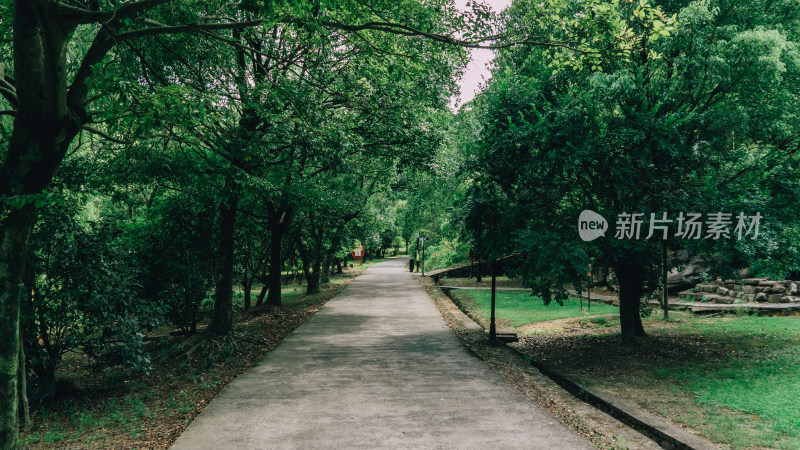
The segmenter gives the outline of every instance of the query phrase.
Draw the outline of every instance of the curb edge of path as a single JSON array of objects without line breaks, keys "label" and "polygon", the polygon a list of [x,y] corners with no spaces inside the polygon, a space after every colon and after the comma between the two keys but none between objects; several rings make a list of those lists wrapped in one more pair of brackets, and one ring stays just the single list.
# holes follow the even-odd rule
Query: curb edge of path
[{"label": "curb edge of path", "polygon": [[[665,422],[649,414],[645,414],[631,405],[622,405],[620,401],[607,394],[588,391],[562,374],[530,358],[512,346],[504,345],[510,350],[529,361],[531,366],[563,388],[577,399],[605,413],[634,430],[651,439],[662,448],[680,450],[690,450],[713,449],[718,448],[714,444]],[[445,307],[466,329],[478,329],[486,331],[483,327],[466,314],[451,298],[448,291],[439,289]]]}]

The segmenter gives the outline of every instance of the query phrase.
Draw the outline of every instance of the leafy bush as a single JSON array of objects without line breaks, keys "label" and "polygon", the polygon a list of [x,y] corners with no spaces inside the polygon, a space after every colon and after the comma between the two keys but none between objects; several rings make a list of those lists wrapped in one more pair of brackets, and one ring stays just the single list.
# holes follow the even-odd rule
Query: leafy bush
[{"label": "leafy bush", "polygon": [[215,263],[215,212],[212,205],[203,204],[188,196],[176,195],[162,198],[152,208],[148,222],[135,224],[131,234],[133,240],[138,247],[139,262],[143,272],[143,295],[154,304],[164,308],[167,319],[176,325],[181,332],[188,335],[196,330],[197,322],[201,319],[200,308],[203,299],[207,297],[213,284]]},{"label": "leafy bush", "polygon": [[161,313],[139,297],[141,286],[136,282],[139,274],[126,249],[119,245],[120,230],[104,222],[87,222],[79,219],[80,201],[73,197],[62,205],[52,207],[42,213],[32,240],[33,252],[29,258],[26,291],[31,294],[23,303],[23,338],[27,356],[36,377],[32,384],[42,399],[55,393],[55,368],[67,351],[79,349],[92,358],[95,363],[105,365],[125,364],[134,370],[148,372],[150,361],[144,347],[144,332],[158,324]]},{"label": "leafy bush", "polygon": [[426,240],[425,257],[425,266],[426,270],[433,270],[469,262],[469,245],[456,238],[452,239],[443,238],[437,242],[430,243]]}]

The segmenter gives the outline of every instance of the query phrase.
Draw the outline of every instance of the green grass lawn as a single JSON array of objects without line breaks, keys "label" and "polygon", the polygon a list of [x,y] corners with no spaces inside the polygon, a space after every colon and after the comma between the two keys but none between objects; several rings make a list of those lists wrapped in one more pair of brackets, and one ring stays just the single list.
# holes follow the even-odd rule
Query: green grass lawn
[{"label": "green grass lawn", "polygon": [[[495,313],[497,319],[512,327],[519,327],[527,324],[557,319],[585,317],[606,314],[618,314],[618,308],[604,303],[592,302],[591,309],[584,298],[582,310],[578,299],[567,299],[562,306],[554,301],[545,306],[540,297],[532,297],[527,291],[496,291],[496,304]],[[488,319],[490,313],[491,295],[490,290],[457,290],[458,295],[462,303],[469,303],[466,308],[475,310]]]},{"label": "green grass lawn", "polygon": [[[735,447],[762,446],[784,448],[800,448],[800,317],[742,317],[728,320],[701,320],[681,323],[676,331],[688,337],[707,339],[719,346],[720,350],[731,356],[715,360],[693,360],[684,365],[674,367],[654,368],[654,375],[670,381],[692,396],[699,405],[721,407],[751,415],[727,420],[713,420],[708,423],[712,436],[725,439]],[[757,416],[757,433],[743,433],[737,428]]]}]

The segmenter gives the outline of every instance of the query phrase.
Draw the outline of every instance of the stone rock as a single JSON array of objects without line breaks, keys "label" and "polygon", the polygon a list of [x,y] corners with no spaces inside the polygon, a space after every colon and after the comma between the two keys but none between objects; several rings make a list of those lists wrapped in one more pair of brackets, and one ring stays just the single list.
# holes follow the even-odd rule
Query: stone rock
[{"label": "stone rock", "polygon": [[798,285],[795,283],[793,282],[789,284],[789,293],[790,295],[794,295],[798,294]]},{"label": "stone rock", "polygon": [[764,279],[758,278],[747,278],[742,280],[742,283],[746,285],[757,285]]},{"label": "stone rock", "polygon": [[691,256],[688,249],[682,249],[675,251],[673,254],[673,258],[677,260],[682,262],[686,262],[690,261],[691,257]]},{"label": "stone rock", "polygon": [[716,288],[716,294],[724,296],[729,296],[730,294],[730,290],[724,287],[720,286]]},{"label": "stone rock", "polygon": [[742,299],[747,302],[753,302],[755,299],[755,294],[751,293],[746,293],[742,294]]},{"label": "stone rock", "polygon": [[701,284],[697,286],[698,288],[701,292],[710,293],[715,293],[717,289],[717,286],[712,284]]},{"label": "stone rock", "polygon": [[796,297],[790,296],[783,296],[780,298],[780,302],[783,303],[791,303],[795,301]]},{"label": "stone rock", "polygon": [[762,292],[760,292],[756,294],[754,298],[756,302],[765,302],[767,301],[767,297],[766,293]]},{"label": "stone rock", "polygon": [[703,281],[702,273],[707,272],[710,265],[704,258],[694,255],[694,257],[688,249],[682,249],[671,254],[671,263],[677,265],[678,268],[673,269],[668,273],[667,280],[668,291],[671,293],[677,293],[683,290],[689,289]]},{"label": "stone rock", "polygon": [[759,286],[754,286],[754,288],[753,288],[755,293],[760,293],[765,291],[765,287]]},{"label": "stone rock", "polygon": [[755,287],[751,285],[745,285],[743,286],[742,287],[742,292],[744,292],[746,294],[753,294],[755,291]]},{"label": "stone rock", "polygon": [[710,300],[715,303],[730,304],[734,303],[735,299],[731,297],[725,296],[714,296],[716,297]]},{"label": "stone rock", "polygon": [[770,286],[770,287],[774,285],[779,282],[775,281],[766,279],[761,279],[759,283],[760,286]]},{"label": "stone rock", "polygon": [[743,291],[743,286],[740,284],[732,284],[729,288],[735,291],[739,292]]},{"label": "stone rock", "polygon": [[780,294],[771,294],[767,296],[767,301],[770,303],[782,303],[782,302],[781,298],[784,297]]},{"label": "stone rock", "polygon": [[786,293],[787,289],[783,284],[777,283],[771,287],[769,291],[770,293],[779,294]]}]

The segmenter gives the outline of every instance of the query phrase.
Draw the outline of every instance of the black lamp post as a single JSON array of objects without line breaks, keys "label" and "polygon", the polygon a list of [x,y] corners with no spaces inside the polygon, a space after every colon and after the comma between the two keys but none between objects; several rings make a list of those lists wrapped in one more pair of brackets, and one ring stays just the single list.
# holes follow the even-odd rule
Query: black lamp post
[{"label": "black lamp post", "polygon": [[424,278],[424,271],[425,253],[425,245],[424,243],[425,239],[423,236],[421,239],[422,252],[421,267],[421,274]]},{"label": "black lamp post", "polygon": [[491,304],[490,319],[490,323],[489,338],[491,342],[496,340],[495,309],[496,287],[496,264],[494,258],[491,263]]}]

